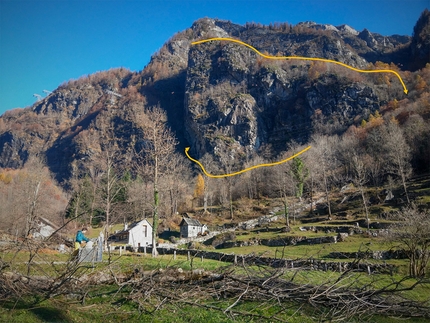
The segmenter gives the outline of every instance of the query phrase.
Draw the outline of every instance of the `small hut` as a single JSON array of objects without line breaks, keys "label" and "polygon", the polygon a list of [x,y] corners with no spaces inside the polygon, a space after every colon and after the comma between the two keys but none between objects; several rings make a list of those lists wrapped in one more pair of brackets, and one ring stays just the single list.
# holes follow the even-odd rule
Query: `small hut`
[{"label": "small hut", "polygon": [[197,219],[193,219],[187,216],[184,216],[180,224],[180,233],[181,237],[185,238],[189,238],[196,237],[199,235],[202,235],[208,230],[206,225],[201,224]]}]

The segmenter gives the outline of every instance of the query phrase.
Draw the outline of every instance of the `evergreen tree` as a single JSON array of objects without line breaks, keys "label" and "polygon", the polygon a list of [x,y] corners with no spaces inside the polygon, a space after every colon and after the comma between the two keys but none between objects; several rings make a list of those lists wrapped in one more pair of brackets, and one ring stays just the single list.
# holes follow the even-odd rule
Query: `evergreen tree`
[{"label": "evergreen tree", "polygon": [[296,187],[295,194],[297,198],[301,199],[303,195],[304,184],[306,180],[309,175],[309,171],[302,159],[299,157],[297,157],[292,160],[292,165],[291,169],[293,177],[296,183]]}]

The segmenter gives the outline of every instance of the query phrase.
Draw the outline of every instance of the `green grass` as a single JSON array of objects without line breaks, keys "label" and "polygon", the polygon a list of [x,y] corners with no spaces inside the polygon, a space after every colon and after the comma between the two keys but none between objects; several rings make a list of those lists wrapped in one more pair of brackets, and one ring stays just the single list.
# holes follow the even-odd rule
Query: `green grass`
[{"label": "green grass", "polygon": [[[294,323],[318,321],[318,317],[325,311],[322,307],[314,308],[308,305],[286,302],[279,303],[274,300],[255,301],[249,300],[241,300],[230,311],[224,312],[236,299],[215,298],[201,299],[193,301],[179,300],[163,303],[163,299],[153,297],[140,302],[140,306],[135,302],[128,300],[127,297],[131,291],[130,286],[119,290],[117,285],[102,285],[93,287],[86,294],[85,300],[72,299],[62,296],[42,302],[36,306],[31,304],[31,300],[20,300],[16,302],[2,302],[0,309],[0,321],[13,323],[70,322],[135,322],[183,323],[192,322],[274,322],[278,319]],[[291,279],[294,275],[294,282],[305,284],[331,284],[341,277],[339,273],[325,273],[313,271],[304,271],[296,272],[288,271],[283,278]],[[369,284],[380,289],[392,282],[393,277],[383,276],[374,277],[362,274],[352,274],[348,279],[354,281],[357,287]],[[430,285],[419,286],[413,293],[405,292],[404,296],[410,299],[421,300],[428,298]],[[392,317],[376,316],[366,320],[366,322],[396,322]],[[426,320],[418,318],[410,318],[407,322],[426,322]],[[412,279],[402,283],[405,288],[414,283]],[[360,318],[348,320],[350,322],[361,322]]]},{"label": "green grass", "polygon": [[284,258],[291,258],[291,259],[312,257],[317,258],[323,258],[332,252],[350,252],[365,251],[369,249],[373,251],[386,250],[387,246],[384,241],[378,238],[370,237],[364,237],[361,235],[353,235],[348,237],[345,242],[307,245],[309,244],[300,244],[282,247],[271,247],[259,245],[220,249],[218,251],[227,253],[244,254],[253,253],[259,255],[265,254],[263,255],[270,257],[274,257],[276,253],[278,258],[283,252]]},{"label": "green grass", "polygon": [[[172,303],[168,302],[155,311],[164,299],[149,299],[140,307],[134,302],[127,299],[131,291],[128,286],[121,289],[116,285],[91,286],[88,290],[85,299],[60,296],[35,304],[33,299],[22,299],[17,301],[0,303],[0,322],[38,323],[43,322],[153,322],[268,322],[276,321],[272,317],[290,322],[314,322],[322,309],[318,309],[293,303],[279,303],[268,300],[257,302],[249,300],[242,300],[233,308],[234,314],[222,312],[237,299],[226,300],[222,297],[218,298],[199,299],[196,304],[176,302]],[[89,272],[95,272],[108,269],[115,273],[130,273],[137,268],[145,271],[172,268],[181,268],[185,270],[200,268],[207,270],[215,270],[232,264],[198,258],[193,258],[191,262],[185,256],[161,255],[157,258],[129,253],[124,255],[112,254],[111,263],[104,262],[97,264]],[[283,277],[296,283],[315,285],[335,283],[342,274],[335,272],[307,271],[287,271]],[[382,288],[397,280],[402,279],[400,275],[392,277],[387,275],[369,275],[362,273],[352,273],[344,283],[348,284],[353,282],[353,286],[358,288],[367,285],[373,288]],[[430,293],[430,284],[419,286],[415,290],[402,292],[402,296],[412,300],[421,301],[427,300]],[[251,274],[255,277],[266,275],[276,269],[250,266],[246,270],[235,266],[235,274]],[[314,246],[295,246],[296,250],[302,249],[303,254],[310,254],[315,252]],[[367,322],[391,322],[383,317],[375,317]],[[401,286],[406,287],[411,286],[416,280],[410,279],[403,282]],[[361,241],[360,237],[356,237],[349,242],[356,247]],[[279,255],[283,248],[268,248]],[[419,319],[412,319],[408,322],[425,322]],[[260,250],[262,254],[269,249],[266,247]],[[255,246],[253,252],[258,253],[255,249],[262,246]],[[240,315],[245,312],[253,315]],[[358,318],[355,322],[361,322]]]},{"label": "green grass", "polygon": [[[316,322],[325,310],[307,305],[267,300],[258,301],[241,299],[232,310],[237,314],[223,313],[237,298],[230,298],[226,295],[207,296],[196,299],[191,304],[184,301],[169,302],[169,293],[176,292],[171,290],[165,295],[142,300],[140,308],[137,302],[129,299],[131,291],[130,287],[113,285],[86,286],[86,299],[76,296],[56,296],[39,303],[32,297],[0,301],[0,322],[38,323],[45,322],[161,322],[272,322],[278,319],[290,322]],[[251,277],[266,277],[270,273],[275,273],[276,269],[264,267],[250,266],[245,268],[235,267],[228,263],[194,257],[190,262],[186,256],[161,255],[155,259],[148,255],[125,252],[121,257],[118,252],[113,252],[108,263],[108,255],[104,254],[104,263],[86,264],[75,275],[94,274],[100,271],[113,273],[117,275],[128,275],[136,271],[164,270],[181,268],[185,271],[201,268],[207,271],[234,270],[235,275],[251,275]],[[252,254],[260,256],[293,259],[322,259],[328,262],[345,260],[326,258],[332,252],[380,251],[390,249],[383,239],[360,234],[347,237],[345,242],[312,245],[300,244],[294,246],[272,247],[257,245],[215,250],[210,246],[199,245],[206,250],[245,255]],[[292,236],[305,236],[309,238],[337,235],[333,233],[300,231],[299,226],[314,226],[337,227],[341,225],[330,224],[334,221],[345,221],[345,226],[363,218],[362,204],[359,198],[343,204],[334,203],[342,197],[338,196],[333,199],[333,211],[343,213],[333,215],[333,220],[328,222],[322,212],[319,218],[325,221],[301,224],[299,216],[290,233],[265,231],[265,227],[251,232],[236,231],[236,241],[246,241],[252,239],[271,239]],[[342,284],[358,288],[380,289],[400,280],[407,275],[408,259],[389,260],[385,262],[399,267],[393,276],[382,274],[348,273]],[[54,278],[67,268],[70,254],[53,254],[42,251],[33,258],[30,274]],[[288,270],[281,277],[299,284],[322,285],[333,284],[342,277],[342,273],[300,270]],[[27,273],[30,252],[11,249],[0,251],[0,263],[10,264],[3,271]],[[235,203],[238,221],[264,214],[271,209],[276,201],[266,200],[244,201]],[[415,289],[401,292],[401,296],[414,301],[429,301],[430,283],[418,285]],[[411,184],[408,189],[418,195],[418,202],[430,204],[428,182]],[[383,212],[390,212],[395,208],[392,204],[386,203],[369,207],[373,221],[384,222],[377,217]],[[230,221],[227,216],[215,216],[211,214],[204,222],[210,224],[222,224]],[[400,318],[376,316],[366,320],[368,322],[405,322]],[[413,279],[407,279],[399,283],[399,287],[408,288],[417,281]],[[97,237],[102,229],[95,228],[88,231],[88,237],[93,238]],[[285,226],[285,221],[280,220],[268,226],[272,228]],[[408,322],[428,322],[424,319],[411,318]],[[120,224],[112,227],[111,231],[120,230],[124,227]],[[382,263],[378,260],[365,259],[369,263]],[[362,322],[358,318],[349,322]],[[74,238],[75,232],[70,232],[70,237]],[[240,315],[245,312],[253,315]],[[368,194],[376,194],[373,190]],[[210,210],[218,210],[216,206]]]},{"label": "green grass", "polygon": [[236,241],[247,241],[253,239],[274,239],[290,237],[304,237],[311,238],[331,236],[336,236],[336,233],[326,233],[321,231],[317,232],[311,231],[302,232],[298,229],[291,232],[286,233],[280,232],[271,232],[264,229],[259,230],[254,230],[255,232],[250,233],[242,232],[240,231],[236,232]]},{"label": "green grass", "polygon": [[154,259],[150,254],[145,256],[130,254],[121,256],[117,255],[113,256],[112,260],[114,264],[118,264],[122,269],[127,270],[134,266],[138,266],[143,270],[151,270],[171,268],[181,268],[184,270],[190,270],[200,268],[207,270],[215,270],[224,267],[231,265],[229,263],[221,262],[209,259],[202,259],[199,257],[193,257],[189,261],[186,256],[177,255],[175,260],[173,255],[160,255]]},{"label": "green grass", "polygon": [[[227,313],[225,314],[219,310],[188,305],[167,305],[153,313],[141,313],[135,309],[125,306],[111,306],[104,304],[97,304],[97,306],[79,306],[77,305],[58,308],[47,304],[43,306],[31,309],[9,310],[0,309],[0,319],[2,322],[17,323],[43,323],[50,322],[55,323],[59,322],[64,323],[94,323],[101,322],[114,323],[118,322],[137,323],[145,322],[162,323],[217,323],[222,322],[226,323],[265,322],[277,322],[272,316],[274,312],[278,314],[274,317],[293,323],[309,323],[318,322],[318,314],[315,309],[305,309],[297,305],[291,304],[282,304],[289,307],[287,310],[275,304],[269,308],[263,307],[261,303],[253,302],[244,302],[239,304],[235,307],[236,313],[241,313],[245,310],[252,309],[256,316],[252,317],[244,315]],[[365,321],[369,323],[380,323],[405,322],[405,318],[374,316]],[[428,322],[428,319],[420,318],[408,318],[406,322],[417,323],[423,323]],[[360,318],[350,320],[347,322],[363,322]],[[256,315],[264,315],[265,319]]]},{"label": "green grass", "polygon": [[428,205],[426,206],[430,207],[430,195],[425,195],[427,196],[421,196],[417,197],[417,200],[416,198],[418,204]]},{"label": "green grass", "polygon": [[[201,244],[202,250],[208,250],[231,254],[245,255],[250,254],[267,257],[293,259],[302,259],[306,258],[323,259],[327,261],[337,261],[337,259],[327,258],[330,253],[337,252],[354,253],[358,251],[377,251],[390,249],[381,238],[361,235],[353,235],[348,237],[345,242],[332,243],[308,245],[309,244],[300,244],[292,246],[279,247],[271,247],[260,245],[238,247],[214,250],[213,247],[205,247]],[[180,267],[186,270],[193,268],[203,268],[207,270],[213,270],[221,266],[227,266],[228,263],[219,262],[207,259],[194,258],[192,264],[183,256],[177,256],[175,261],[172,255],[161,255],[156,258],[152,258],[150,254],[145,255],[125,252],[121,257],[118,252],[111,253],[111,261],[120,264],[121,269],[130,266],[141,266],[147,270],[152,270],[157,268],[176,267]],[[37,275],[53,275],[67,265],[66,262],[70,259],[70,254],[46,254],[42,252],[32,259],[38,265],[32,267],[31,273]],[[27,269],[27,263],[29,259],[29,253],[24,251],[16,252],[11,250],[8,252],[0,253],[0,259],[11,264],[12,269],[19,272],[26,273]],[[400,260],[387,260],[386,263],[393,264],[400,267],[399,272],[407,274],[408,259]],[[260,239],[269,238],[274,232],[251,233]],[[237,235],[237,240],[249,239],[250,235]],[[381,261],[368,259],[366,262],[377,263]],[[106,262],[109,256],[105,253],[103,258]],[[295,232],[287,235],[296,235]],[[306,234],[313,232],[304,232]],[[64,262],[63,266],[60,262]]]},{"label": "green grass", "polygon": [[[0,320],[3,322],[18,323],[67,322],[81,323],[94,322],[123,322],[138,323],[142,322],[175,323],[199,323],[203,322],[212,323],[224,322],[228,323],[255,322],[273,322],[270,318],[273,315],[285,319],[292,323],[302,323],[313,322],[313,319],[304,313],[299,312],[297,307],[293,307],[285,311],[285,310],[275,304],[268,308],[266,303],[263,307],[261,303],[253,302],[240,302],[233,310],[236,314],[229,312],[225,313],[221,310],[217,310],[210,307],[217,307],[221,309],[226,309],[230,304],[226,302],[212,301],[205,302],[202,306],[194,306],[187,304],[167,304],[155,312],[151,313],[145,312],[139,312],[135,307],[128,304],[116,305],[112,305],[105,301],[103,302],[95,302],[89,305],[71,305],[58,307],[60,306],[54,302],[47,302],[37,307],[26,309],[0,309]],[[237,314],[247,311],[255,316],[241,315]],[[266,321],[260,317],[267,317]]]},{"label": "green grass", "polygon": [[[370,275],[363,273],[356,272],[354,273],[350,273],[345,277],[348,278],[339,285],[343,286],[352,284],[350,288],[361,288],[364,286],[368,286],[368,288],[377,289],[387,288],[387,286],[391,286],[390,289],[394,289],[396,286],[400,289],[405,289],[410,287],[417,282],[417,279],[411,278],[404,279],[404,276],[396,274],[392,276],[384,274]],[[337,272],[307,271],[303,270],[298,272],[292,271],[286,271],[283,277],[289,280],[293,279],[294,282],[299,284],[322,285],[332,285],[345,274]],[[430,283],[427,281],[417,286],[412,290],[406,290],[400,293],[402,296],[408,299],[420,302],[423,301],[429,301],[430,289]]]}]

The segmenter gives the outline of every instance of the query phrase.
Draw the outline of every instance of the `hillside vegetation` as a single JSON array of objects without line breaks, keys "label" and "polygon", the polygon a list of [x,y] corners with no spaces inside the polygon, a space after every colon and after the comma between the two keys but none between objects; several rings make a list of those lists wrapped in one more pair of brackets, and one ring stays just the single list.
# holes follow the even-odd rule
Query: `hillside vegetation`
[{"label": "hillside vegetation", "polygon": [[[263,25],[251,23],[242,26],[226,21],[206,18],[196,21],[190,28],[171,37],[140,73],[119,68],[90,75],[66,82],[29,108],[8,111],[0,117],[0,300],[2,304],[0,320],[27,322],[40,322],[52,317],[61,322],[118,320],[139,321],[299,321],[382,321],[392,316],[423,320],[429,319],[429,300],[430,118],[430,11],[422,12],[411,36],[383,36],[366,30],[359,32],[348,26],[335,26],[312,23]],[[93,266],[69,261],[69,256],[56,253],[59,242],[70,245],[77,228],[88,225],[96,236],[102,230],[107,238],[117,227],[149,217],[156,234],[146,256],[143,252],[107,253],[105,262]],[[265,59],[250,49],[229,41],[214,41],[192,46],[192,42],[213,37],[227,37],[242,40],[268,55],[322,57],[365,70],[391,70],[398,73],[408,89],[407,95],[395,74],[383,73],[362,74],[327,62]],[[185,213],[208,225],[212,236],[199,242],[178,240],[180,220]],[[224,176],[244,169],[287,159],[310,145],[310,149],[286,163],[257,168],[236,176]],[[60,228],[54,235],[41,240],[36,238],[42,220]],[[183,152],[189,146],[189,154],[203,165],[207,174]],[[174,254],[160,247],[172,243],[178,251]]]}]

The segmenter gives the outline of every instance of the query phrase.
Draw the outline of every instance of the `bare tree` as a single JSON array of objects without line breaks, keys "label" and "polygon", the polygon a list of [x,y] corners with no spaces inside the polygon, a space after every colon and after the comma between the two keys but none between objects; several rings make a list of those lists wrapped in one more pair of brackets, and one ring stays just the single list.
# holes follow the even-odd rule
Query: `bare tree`
[{"label": "bare tree", "polygon": [[30,171],[27,176],[26,194],[25,195],[27,199],[26,208],[27,208],[26,212],[25,231],[25,236],[30,236],[32,231],[35,229],[34,225],[37,214],[37,210],[40,206],[41,188],[42,183],[46,178],[46,173],[44,170],[44,166],[40,161],[34,158],[26,163],[26,166]]},{"label": "bare tree", "polygon": [[328,209],[329,217],[333,216],[332,215],[330,196],[331,185],[334,178],[335,172],[337,165],[337,160],[335,157],[335,148],[338,143],[338,139],[339,138],[335,137],[317,135],[312,138],[312,144],[313,148],[309,158],[314,158],[314,162],[311,163],[314,168],[314,172],[312,173],[316,175],[316,180],[319,182],[325,193],[325,196]]},{"label": "bare tree", "polygon": [[352,181],[359,191],[361,196],[365,212],[367,226],[367,230],[370,231],[370,224],[368,207],[368,203],[367,199],[365,186],[368,182],[369,178],[369,174],[364,156],[360,156],[357,152],[353,153],[351,162],[353,169],[353,174]]},{"label": "bare tree", "polygon": [[[204,213],[208,212],[208,204],[212,206],[217,187],[216,183],[220,181],[219,180],[209,177],[205,175],[204,178],[205,186],[204,184],[203,203]],[[214,167],[215,162],[211,154],[205,154],[200,160],[203,165],[205,165],[206,168],[209,172],[210,173],[214,172]]]},{"label": "bare tree", "polygon": [[411,149],[406,140],[401,128],[396,123],[390,122],[386,127],[384,133],[384,150],[386,154],[386,164],[388,172],[392,173],[398,176],[401,180],[404,191],[408,204],[410,204],[409,194],[408,194],[406,181],[412,175],[411,158]]},{"label": "bare tree", "polygon": [[95,216],[96,216],[96,210],[98,198],[97,193],[99,189],[100,185],[101,178],[103,175],[103,170],[99,167],[97,165],[90,165],[89,170],[88,168],[88,173],[91,184],[91,199],[89,208],[89,223],[92,224]]},{"label": "bare tree", "polygon": [[[113,136],[112,131],[106,129],[106,125],[102,123],[99,127],[102,129],[102,133],[96,132],[92,129],[91,131],[84,131],[82,135],[78,138],[82,145],[90,148],[95,153],[92,157],[89,163],[85,160],[77,161],[78,165],[70,184],[73,190],[73,195],[69,202],[68,208],[66,212],[66,217],[73,217],[86,224],[93,225],[95,221],[101,221],[101,217],[98,211],[103,207],[100,196],[101,180],[105,174],[106,168],[105,158],[102,146],[105,148],[109,146],[109,141],[113,141]],[[107,140],[106,136],[110,137]]]},{"label": "bare tree", "polygon": [[409,274],[413,277],[425,277],[430,257],[430,214],[429,210],[420,210],[416,205],[412,205],[405,208],[395,214],[395,220],[399,221],[391,227],[388,238],[392,245],[401,250],[405,250],[409,258]]},{"label": "bare tree", "polygon": [[101,145],[102,150],[100,156],[99,163],[96,167],[104,170],[100,179],[99,192],[99,200],[105,214],[104,220],[105,220],[105,240],[106,246],[110,231],[110,227],[115,221],[115,210],[114,208],[119,201],[118,197],[121,193],[123,189],[121,181],[120,160],[123,157],[120,149],[112,136],[109,136]]},{"label": "bare tree", "polygon": [[[237,176],[228,176],[221,179],[221,189],[223,190],[223,194],[224,198],[223,199],[226,205],[228,203],[230,215],[230,219],[234,219],[233,202],[233,189],[236,179],[237,181]],[[224,174],[228,174],[232,173],[237,159],[238,158],[232,149],[222,152],[218,151],[218,156],[221,163],[221,168]]]},{"label": "bare tree", "polygon": [[371,155],[367,154],[368,158],[372,162],[367,164],[368,169],[370,178],[373,185],[374,186],[380,186],[382,183],[382,177],[381,175],[383,174],[382,167],[382,163],[380,160],[376,159]]},{"label": "bare tree", "polygon": [[75,218],[79,223],[92,226],[95,213],[96,204],[97,192],[99,185],[99,180],[93,180],[93,176],[85,175],[79,179],[78,177],[74,178],[70,181],[71,186],[73,190],[72,196],[69,201],[69,204],[65,213],[65,218]]},{"label": "bare tree", "polygon": [[4,180],[0,180],[0,228],[11,233],[17,237],[31,237],[38,228],[39,218],[43,217],[54,222],[60,222],[61,217],[60,213],[63,211],[67,204],[67,200],[65,194],[57,185],[53,179],[48,169],[39,158],[33,157],[25,164],[23,169],[5,172],[6,176]]},{"label": "bare tree", "polygon": [[[265,168],[258,168],[245,173],[243,176],[243,180],[246,187],[246,193],[249,199],[257,199],[261,198],[263,186],[263,184],[265,181]],[[244,164],[244,168],[246,168],[264,163],[264,159],[260,156],[256,155],[253,158]]]},{"label": "bare tree", "polygon": [[140,151],[137,152],[138,158],[142,164],[140,170],[144,164],[144,175],[150,175],[153,186],[153,225],[152,248],[152,254],[155,258],[158,254],[156,247],[159,216],[159,208],[160,200],[159,183],[162,176],[165,176],[170,173],[169,166],[174,153],[175,147],[177,143],[175,137],[167,126],[167,118],[166,113],[158,106],[143,112],[139,113],[136,117],[138,125],[143,131],[143,140]]},{"label": "bare tree", "polygon": [[370,224],[368,206],[368,200],[366,194],[366,186],[370,180],[371,166],[373,161],[371,156],[364,154],[359,144],[358,138],[345,134],[337,147],[338,156],[344,166],[344,175],[346,179],[351,181],[358,190],[361,197],[365,214],[368,232],[370,229]]},{"label": "bare tree", "polygon": [[407,189],[407,181],[412,173],[411,161],[412,159],[411,148],[407,142],[403,131],[395,121],[390,121],[387,125],[376,128],[370,132],[366,139],[367,151],[374,159],[374,164],[379,164],[385,176],[393,176],[397,178],[401,181],[407,202],[410,203],[409,195]]},{"label": "bare tree", "polygon": [[165,205],[164,214],[172,216],[178,213],[179,204],[181,200],[185,200],[190,188],[189,184],[191,181],[189,174],[189,170],[187,167],[185,158],[183,154],[173,153],[169,161],[166,165],[167,170],[161,178],[160,181],[160,192],[162,192],[164,196],[164,200],[168,201]]},{"label": "bare tree", "polygon": [[130,208],[131,218],[134,222],[135,221],[146,218],[148,214],[152,216],[152,202],[153,198],[152,185],[150,181],[146,178],[142,178],[140,175],[132,181],[129,187],[129,193],[127,197],[127,202]]},{"label": "bare tree", "polygon": [[[292,171],[291,163],[283,163],[271,169],[272,173],[272,179],[274,183],[279,195],[281,198],[284,208],[284,214],[287,228],[291,227],[290,226],[289,215],[289,207],[288,198],[295,193],[295,188],[294,177]],[[285,152],[278,158],[281,160],[288,158],[292,153]]]},{"label": "bare tree", "polygon": [[308,164],[308,176],[305,185],[310,197],[310,206],[309,213],[312,214],[314,210],[314,195],[316,186],[317,174],[317,166],[315,165],[318,161],[312,156],[312,149],[309,154],[303,155],[303,159],[307,166]]}]

